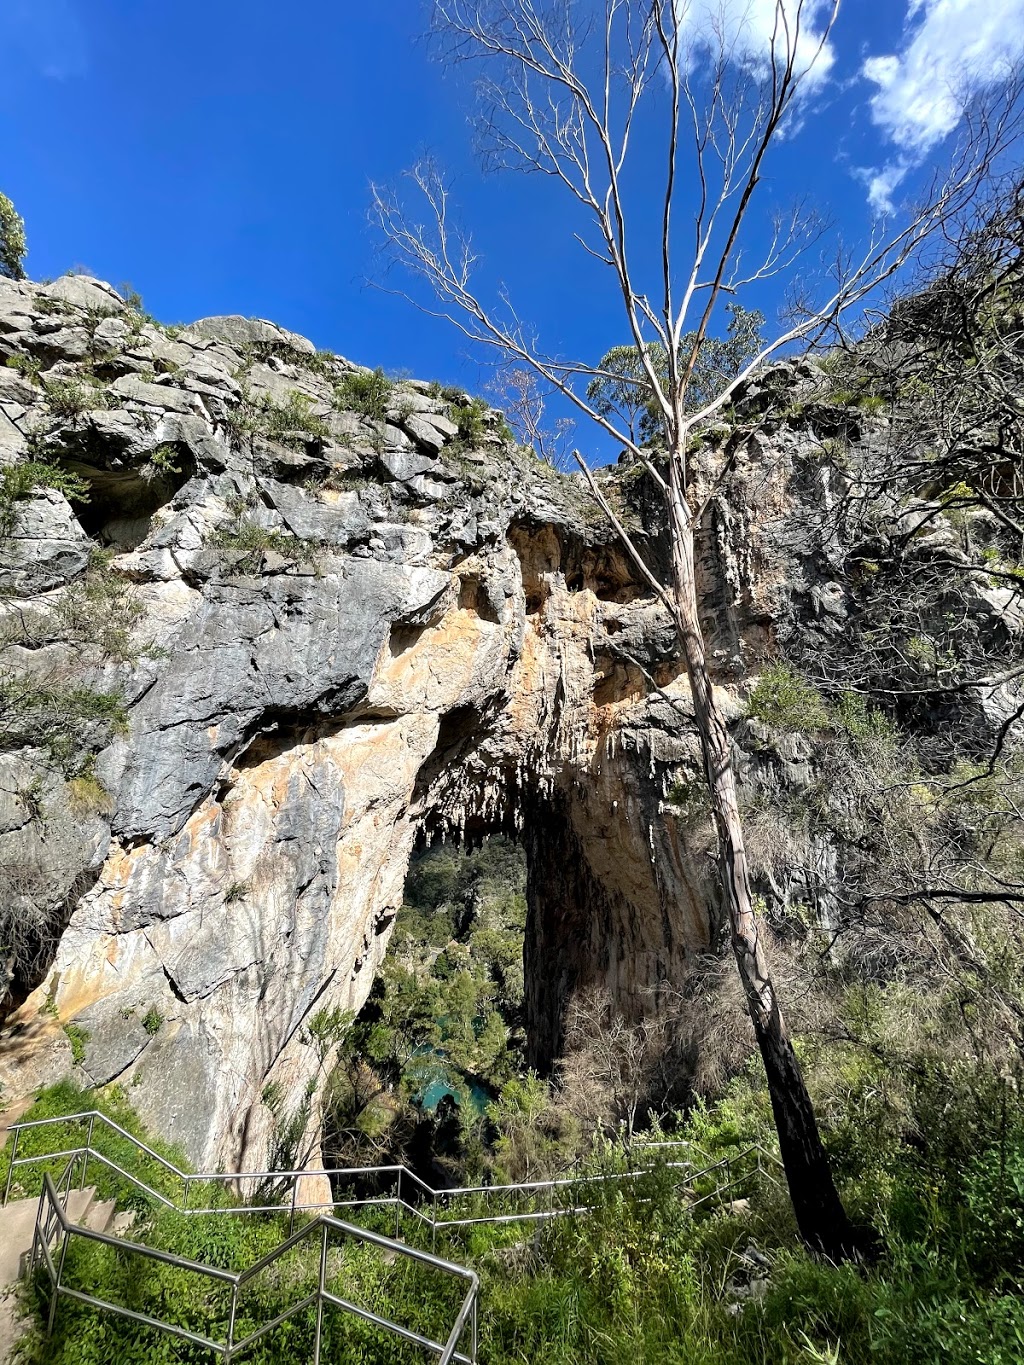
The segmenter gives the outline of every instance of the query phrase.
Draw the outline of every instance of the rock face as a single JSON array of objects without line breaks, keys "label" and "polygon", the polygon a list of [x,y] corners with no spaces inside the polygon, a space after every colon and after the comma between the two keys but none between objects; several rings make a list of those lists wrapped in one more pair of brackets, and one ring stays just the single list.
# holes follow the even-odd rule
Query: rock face
[{"label": "rock face", "polygon": [[[0,860],[6,924],[19,930],[6,978],[8,1019],[0,1059],[5,1100],[70,1071],[85,1083],[121,1082],[144,1119],[203,1166],[258,1167],[266,1161],[275,1119],[261,1097],[271,1083],[296,1096],[319,1074],[308,1025],[317,1011],[360,1007],[383,956],[417,839],[518,832],[529,851],[527,994],[532,1057],[543,1068],[558,1053],[564,1004],[577,985],[603,982],[623,1009],[637,1014],[709,944],[717,915],[706,861],[707,819],[671,795],[700,776],[688,694],[666,612],[643,588],[577,480],[554,474],[504,440],[497,415],[476,413],[477,439],[458,439],[457,409],[422,382],[393,388],[386,413],[352,410],[360,369],[267,322],[215,317],[172,332],[145,321],[104,283],[74,278],[46,287],[0,282],[0,471],[34,465],[36,482],[8,500],[0,556]],[[739,722],[742,678],[798,613],[841,623],[843,594],[822,571],[829,549],[798,532],[788,488],[803,437],[784,431],[770,447],[752,438],[736,457],[734,479],[758,485],[757,514],[739,525],[716,503],[703,553],[709,630],[727,711]]]}]

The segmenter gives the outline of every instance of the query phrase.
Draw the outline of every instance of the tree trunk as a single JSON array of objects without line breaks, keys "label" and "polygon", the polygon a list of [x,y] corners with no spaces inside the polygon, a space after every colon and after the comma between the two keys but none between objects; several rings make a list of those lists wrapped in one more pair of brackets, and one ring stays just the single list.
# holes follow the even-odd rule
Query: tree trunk
[{"label": "tree trunk", "polygon": [[692,695],[719,844],[722,885],[730,921],[733,948],[754,1031],[765,1069],[784,1169],[800,1234],[809,1249],[839,1261],[855,1253],[857,1238],[834,1185],[812,1105],[774,988],[753,905],[728,732],[713,693],[697,609],[692,515],[681,489],[674,462],[670,472],[669,507],[672,530],[674,608]]}]

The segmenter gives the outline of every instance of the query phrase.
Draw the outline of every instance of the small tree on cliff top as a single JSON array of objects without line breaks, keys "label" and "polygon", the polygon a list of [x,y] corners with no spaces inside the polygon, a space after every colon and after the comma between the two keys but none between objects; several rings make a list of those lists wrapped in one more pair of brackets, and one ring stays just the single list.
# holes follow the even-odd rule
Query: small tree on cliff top
[{"label": "small tree on cliff top", "polygon": [[[708,358],[725,299],[780,273],[795,283],[794,262],[825,230],[801,209],[774,220],[756,261],[744,241],[767,164],[800,95],[812,86],[838,12],[839,0],[768,0],[743,7],[692,0],[434,0],[432,28],[447,62],[475,66],[485,152],[493,165],[542,173],[558,183],[576,217],[565,227],[606,270],[607,285],[621,301],[629,364],[608,367],[545,354],[504,293],[492,307],[475,291],[473,245],[454,223],[448,185],[434,164],[422,163],[409,172],[418,207],[407,210],[393,191],[374,189],[374,211],[392,251],[427,284],[436,302],[418,305],[451,321],[465,336],[530,369],[631,453],[663,495],[671,538],[671,576],[662,583],[640,553],[582,458],[576,456],[592,493],[631,556],[640,577],[671,612],[689,680],[719,844],[720,876],[739,973],[765,1069],[794,1210],[805,1243],[833,1257],[848,1256],[856,1241],[832,1179],[813,1110],[775,991],[753,903],[727,727],[712,681],[699,619],[694,547],[711,496],[727,496],[728,455],[712,473],[690,461],[691,437],[717,419],[745,378],[782,347],[819,341],[872,291],[902,268],[923,240],[962,210],[1015,128],[1015,100],[1005,96],[997,110],[977,111],[950,169],[897,225],[874,235],[855,257],[838,246],[818,296],[803,286],[783,327],[710,384]],[[649,175],[629,176],[638,140],[662,139],[664,173],[656,186]],[[632,377],[639,395],[632,423],[603,398]],[[755,12],[768,22],[756,51],[750,40]]]},{"label": "small tree on cliff top", "polygon": [[27,250],[24,221],[17,212],[11,200],[0,191],[0,274],[18,280],[25,278],[23,263]]}]

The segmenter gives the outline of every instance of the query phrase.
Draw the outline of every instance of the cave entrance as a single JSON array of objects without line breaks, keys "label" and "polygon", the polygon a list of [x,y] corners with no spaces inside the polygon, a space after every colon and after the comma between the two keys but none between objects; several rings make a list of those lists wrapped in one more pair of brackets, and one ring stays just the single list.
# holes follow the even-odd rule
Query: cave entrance
[{"label": "cave entrance", "polygon": [[448,1182],[454,1170],[464,1170],[474,1147],[482,1149],[490,1137],[487,1110],[510,1080],[526,1075],[523,948],[528,914],[526,851],[521,842],[498,833],[473,842],[437,841],[420,848],[411,859],[403,898],[386,955],[370,993],[347,1038],[331,1088],[324,1148],[332,1164],[365,1162],[369,1149],[407,1163],[430,1183]]}]

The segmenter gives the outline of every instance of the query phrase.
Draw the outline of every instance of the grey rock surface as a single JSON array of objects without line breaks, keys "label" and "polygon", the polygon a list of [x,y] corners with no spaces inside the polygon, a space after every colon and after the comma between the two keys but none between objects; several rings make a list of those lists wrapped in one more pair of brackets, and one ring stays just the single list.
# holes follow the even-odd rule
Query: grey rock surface
[{"label": "grey rock surface", "polygon": [[16,503],[12,511],[13,524],[8,534],[0,538],[0,595],[26,597],[45,592],[71,582],[81,575],[88,565],[94,547],[64,496],[52,489],[41,489]]}]

